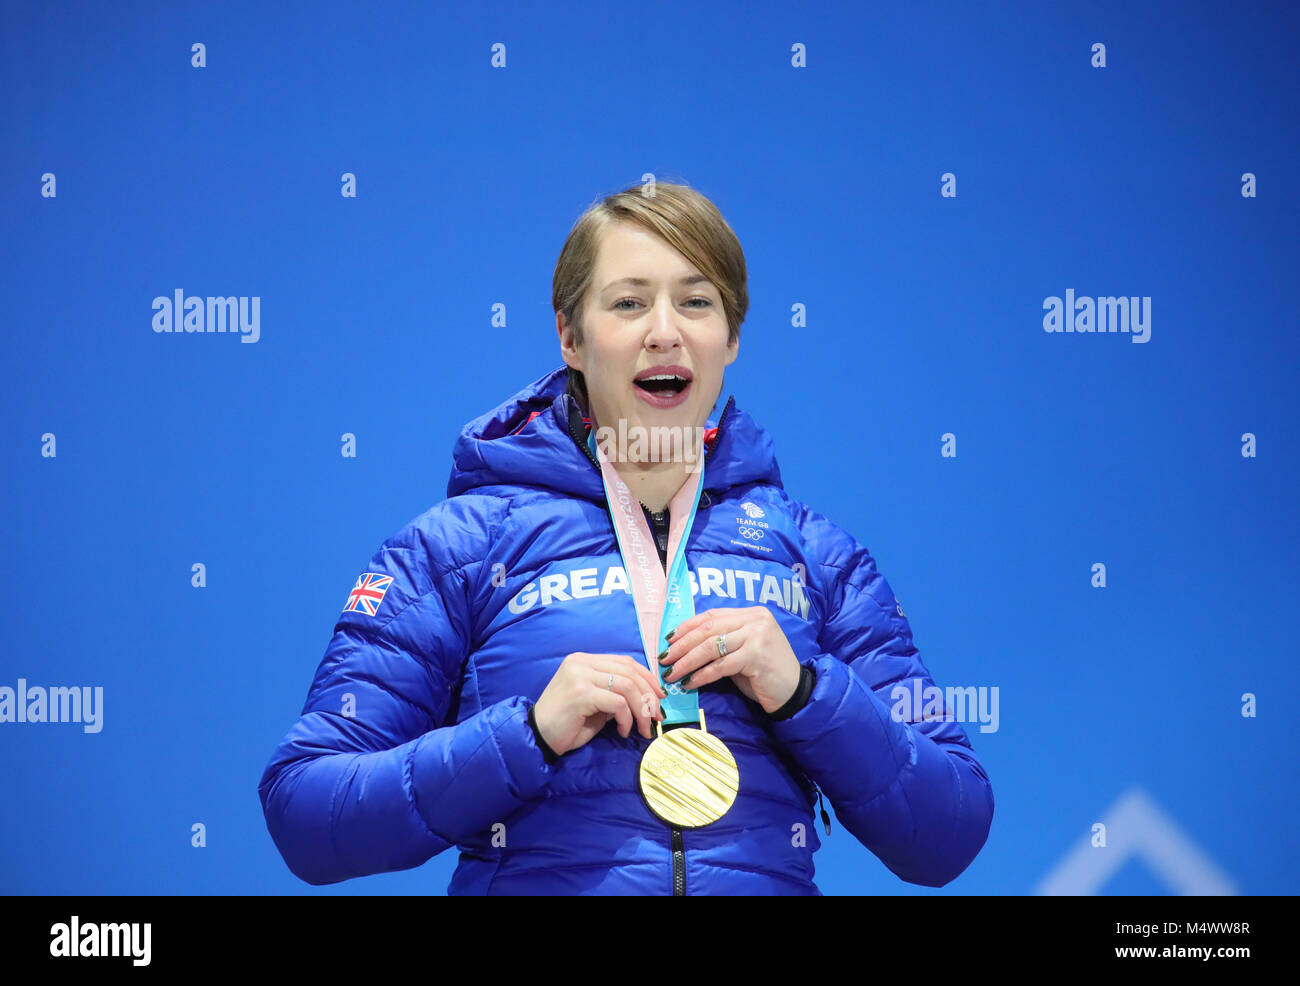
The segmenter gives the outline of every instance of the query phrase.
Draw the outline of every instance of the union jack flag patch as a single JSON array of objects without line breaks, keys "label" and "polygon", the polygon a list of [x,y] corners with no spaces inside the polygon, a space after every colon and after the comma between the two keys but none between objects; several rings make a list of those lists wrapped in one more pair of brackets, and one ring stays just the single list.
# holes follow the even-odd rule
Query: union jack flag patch
[{"label": "union jack flag patch", "polygon": [[354,611],[362,612],[374,616],[387,590],[393,582],[393,577],[374,573],[365,573],[358,578],[354,587],[349,594],[347,603],[344,608],[343,612]]}]

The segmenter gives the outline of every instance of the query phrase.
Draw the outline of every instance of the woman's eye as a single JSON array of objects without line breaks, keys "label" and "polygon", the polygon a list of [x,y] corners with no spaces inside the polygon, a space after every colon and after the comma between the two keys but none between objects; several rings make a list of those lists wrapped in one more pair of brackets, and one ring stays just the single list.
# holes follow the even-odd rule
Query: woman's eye
[{"label": "woman's eye", "polygon": [[706,305],[711,305],[711,300],[707,298],[701,297],[691,298],[690,301],[698,301],[702,302]]}]

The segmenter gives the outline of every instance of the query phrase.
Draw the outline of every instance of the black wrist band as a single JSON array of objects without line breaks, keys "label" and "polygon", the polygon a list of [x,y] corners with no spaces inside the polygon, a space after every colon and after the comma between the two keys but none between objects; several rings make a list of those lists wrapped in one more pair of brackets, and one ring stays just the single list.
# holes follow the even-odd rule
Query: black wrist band
[{"label": "black wrist band", "polygon": [[557,762],[560,755],[556,753],[551,749],[542,736],[536,722],[535,715],[535,704],[529,702],[528,721],[530,726],[534,734],[537,745],[542,752],[545,759],[548,764],[553,764]]},{"label": "black wrist band", "polygon": [[807,703],[812,693],[816,679],[816,674],[809,665],[801,665],[800,679],[793,695],[781,708],[768,715],[769,721],[782,721],[790,718],[803,708]]}]

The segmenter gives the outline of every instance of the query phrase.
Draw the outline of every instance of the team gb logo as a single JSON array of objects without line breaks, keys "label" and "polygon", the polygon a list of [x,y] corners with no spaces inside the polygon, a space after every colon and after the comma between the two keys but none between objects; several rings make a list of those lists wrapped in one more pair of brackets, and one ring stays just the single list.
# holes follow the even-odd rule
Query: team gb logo
[{"label": "team gb logo", "polygon": [[742,510],[751,518],[762,518],[766,513],[759,507],[752,502],[746,501],[740,505]]}]

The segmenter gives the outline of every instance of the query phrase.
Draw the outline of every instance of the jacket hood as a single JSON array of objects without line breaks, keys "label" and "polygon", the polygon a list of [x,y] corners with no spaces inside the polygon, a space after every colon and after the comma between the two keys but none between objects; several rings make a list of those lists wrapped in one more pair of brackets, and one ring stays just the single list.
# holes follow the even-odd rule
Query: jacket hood
[{"label": "jacket hood", "polygon": [[[455,443],[447,494],[448,498],[482,487],[501,485],[541,487],[603,504],[605,495],[601,474],[586,449],[586,428],[576,400],[566,392],[569,368],[563,363],[488,412],[465,424]],[[760,482],[782,487],[771,436],[737,405],[731,394],[716,422],[710,417],[705,428],[717,428],[710,442],[706,433],[704,488],[718,493],[734,486]]]}]

